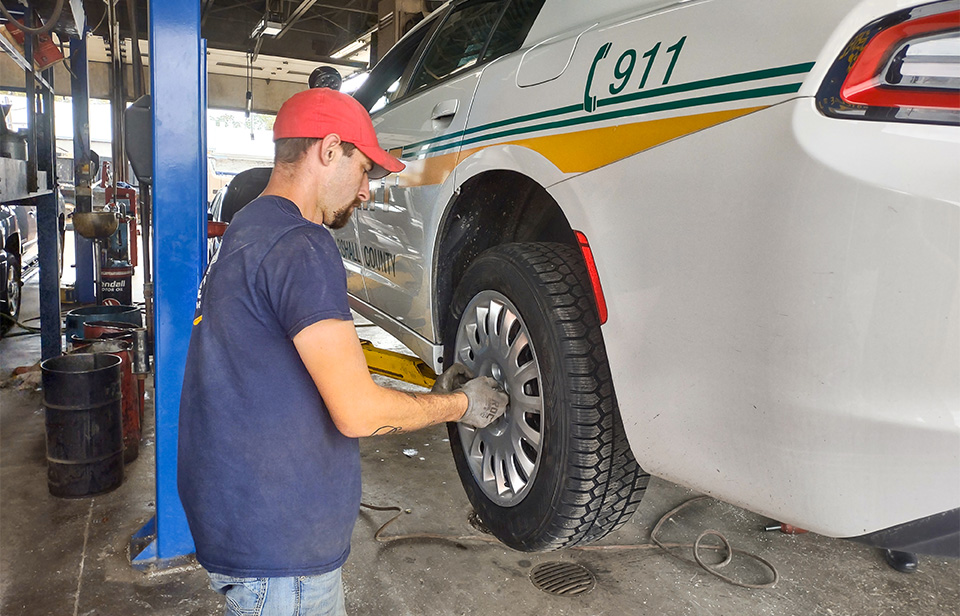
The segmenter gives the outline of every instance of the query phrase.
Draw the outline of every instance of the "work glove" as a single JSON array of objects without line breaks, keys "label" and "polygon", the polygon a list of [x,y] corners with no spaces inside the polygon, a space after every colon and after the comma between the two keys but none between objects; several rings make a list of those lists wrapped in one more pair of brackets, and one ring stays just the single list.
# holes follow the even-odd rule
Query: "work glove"
[{"label": "work glove", "polygon": [[468,408],[459,422],[477,428],[484,428],[504,414],[509,403],[509,397],[500,387],[495,379],[486,376],[473,379],[464,384],[460,389],[468,398]]},{"label": "work glove", "polygon": [[459,389],[475,376],[464,364],[454,363],[437,377],[434,385],[431,390],[432,393],[449,394]]}]

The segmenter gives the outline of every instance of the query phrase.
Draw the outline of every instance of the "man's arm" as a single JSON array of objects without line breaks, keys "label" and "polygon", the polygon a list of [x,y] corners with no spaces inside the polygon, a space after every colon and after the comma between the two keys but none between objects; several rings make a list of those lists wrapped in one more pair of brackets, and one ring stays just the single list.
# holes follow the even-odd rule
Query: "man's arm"
[{"label": "man's arm", "polygon": [[301,331],[292,339],[301,358],[317,387],[338,430],[348,437],[361,437],[416,430],[432,425],[461,419],[467,410],[468,398],[464,393],[443,394],[407,393],[379,386],[371,378],[354,325],[351,321],[328,319],[312,324]]}]

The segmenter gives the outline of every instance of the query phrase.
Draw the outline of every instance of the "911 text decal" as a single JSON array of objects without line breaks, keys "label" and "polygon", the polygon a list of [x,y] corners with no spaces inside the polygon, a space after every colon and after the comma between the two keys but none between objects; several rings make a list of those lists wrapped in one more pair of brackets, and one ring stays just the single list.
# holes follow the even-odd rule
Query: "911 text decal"
[{"label": "911 text decal", "polygon": [[[665,86],[669,83],[687,37],[683,36],[675,43],[666,48],[661,55],[662,41],[658,42],[638,57],[638,50],[628,49],[621,53],[615,64],[610,64],[612,78],[606,89],[612,96],[621,95],[636,75],[640,75],[634,90],[641,90],[647,87],[654,64],[668,62],[662,81],[658,85]],[[588,73],[584,94],[584,111],[593,112],[597,106],[597,97],[590,94],[597,72],[598,66],[608,55],[614,43],[607,42],[598,49]],[[643,68],[635,71],[638,65]]]}]

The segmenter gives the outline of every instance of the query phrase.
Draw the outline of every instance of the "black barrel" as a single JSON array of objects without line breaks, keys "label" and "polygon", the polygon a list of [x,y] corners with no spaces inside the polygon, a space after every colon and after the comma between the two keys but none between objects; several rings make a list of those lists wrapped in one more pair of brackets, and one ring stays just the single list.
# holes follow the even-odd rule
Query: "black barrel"
[{"label": "black barrel", "polygon": [[115,355],[103,353],[65,355],[41,362],[43,389],[43,403],[45,408],[48,473],[48,487],[51,494],[58,497],[72,498],[92,496],[113,490],[122,484],[124,474],[121,390],[121,358]]}]

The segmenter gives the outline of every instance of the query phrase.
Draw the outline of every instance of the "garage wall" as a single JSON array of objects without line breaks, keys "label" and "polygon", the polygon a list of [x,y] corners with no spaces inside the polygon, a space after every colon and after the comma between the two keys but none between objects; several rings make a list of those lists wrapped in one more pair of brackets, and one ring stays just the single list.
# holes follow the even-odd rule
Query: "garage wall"
[{"label": "garage wall", "polygon": [[[208,106],[212,108],[244,110],[246,103],[245,93],[246,87],[244,78],[230,75],[208,75]],[[306,82],[302,83],[264,79],[254,79],[253,93],[254,111],[267,114],[275,114],[283,102],[293,94],[307,88]],[[0,53],[0,89],[19,90],[24,89],[24,72],[6,53]],[[95,98],[107,99],[109,95],[109,65],[101,62],[90,62],[89,67],[90,97]],[[70,96],[70,75],[62,62],[54,67],[54,88],[57,95]],[[128,84],[132,84],[132,67],[127,67]]]}]

